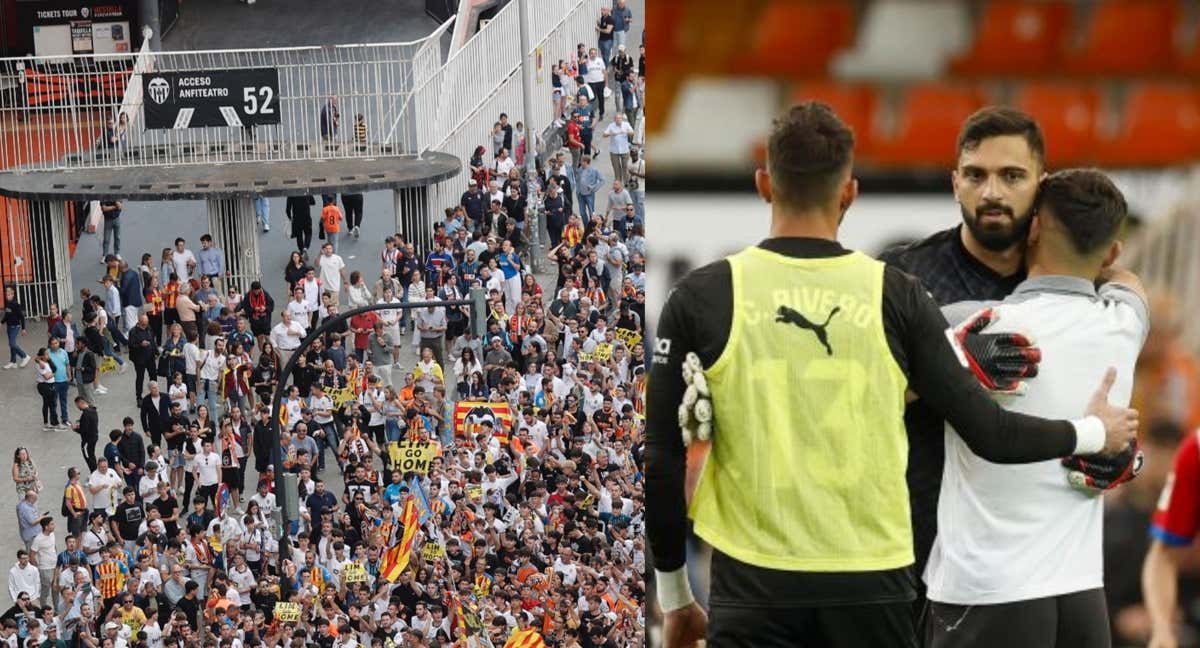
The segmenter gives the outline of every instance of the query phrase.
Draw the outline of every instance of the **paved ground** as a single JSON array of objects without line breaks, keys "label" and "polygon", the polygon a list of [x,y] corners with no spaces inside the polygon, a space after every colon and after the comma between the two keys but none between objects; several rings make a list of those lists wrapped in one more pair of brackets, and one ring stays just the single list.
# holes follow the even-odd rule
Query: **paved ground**
[{"label": "paved ground", "polygon": [[[338,5],[338,23],[329,22],[329,2],[302,0],[260,0],[252,8],[230,1],[187,4],[180,24],[164,45],[169,49],[296,45],[329,42],[408,40],[424,35],[434,26],[415,2],[348,1]],[[46,489],[39,505],[57,518],[68,466],[85,467],[74,432],[41,432],[40,399],[35,391],[32,365],[22,370],[0,371],[0,435],[9,439],[5,451],[27,446],[38,466]],[[177,235],[187,239],[189,248],[199,249],[199,237],[207,231],[207,213],[203,201],[126,202],[121,241],[122,255],[136,264],[143,252],[152,254],[156,261]],[[366,193],[361,240],[343,238],[340,252],[351,269],[376,277],[382,238],[396,230],[390,192]],[[271,199],[271,231],[261,235],[263,283],[279,304],[285,303],[283,269],[295,244],[287,237],[288,223],[284,215],[284,199]],[[102,431],[119,427],[123,416],[136,417],[132,371],[124,375],[110,374],[101,379],[111,392],[99,397]],[[101,270],[99,236],[85,235],[79,244],[71,267],[75,293],[84,286],[96,291]],[[6,570],[21,545],[15,521],[16,491],[11,485],[0,488],[0,519],[9,523],[0,534],[0,569]],[[45,343],[45,324],[31,321],[29,334],[21,343],[31,354]],[[639,20],[644,14],[642,0],[629,3]],[[607,188],[597,197],[596,206],[602,210],[607,202]],[[400,361],[409,368],[416,360],[410,349]],[[604,158],[598,168],[611,180],[611,166]],[[329,470],[333,492],[341,492],[341,482]],[[384,12],[405,20],[379,21]],[[554,283],[551,274],[539,277],[543,285]],[[188,21],[199,16],[201,24],[189,28]],[[640,22],[631,41],[640,42]],[[606,143],[597,135],[598,146],[606,152]],[[370,11],[351,11],[354,6],[370,7]],[[254,484],[256,476],[247,475],[247,484]],[[285,21],[289,29],[280,31],[277,26]],[[607,122],[596,125],[599,134]],[[320,241],[314,240],[313,255]]]},{"label": "paved ground", "polygon": [[408,42],[427,36],[438,24],[424,12],[424,0],[289,0],[259,0],[252,6],[233,0],[193,0],[181,4],[179,21],[163,40],[164,50],[235,49],[357,43]]}]

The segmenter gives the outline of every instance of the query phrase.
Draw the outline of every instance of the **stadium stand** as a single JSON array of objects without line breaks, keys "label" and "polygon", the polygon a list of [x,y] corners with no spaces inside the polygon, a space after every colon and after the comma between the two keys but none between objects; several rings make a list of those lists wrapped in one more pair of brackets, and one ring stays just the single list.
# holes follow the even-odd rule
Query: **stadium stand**
[{"label": "stadium stand", "polygon": [[[785,103],[811,98],[829,102],[853,126],[859,140],[858,165],[863,170],[946,166],[952,143],[940,135],[980,104],[998,102],[1019,106],[1038,117],[1046,131],[1051,164],[1138,168],[1187,163],[1200,157],[1197,75],[1200,71],[1200,7],[1183,0],[977,0],[958,2],[927,0],[770,0],[684,6],[677,0],[656,3],[648,35],[654,62],[672,73],[656,76],[647,113],[648,136],[665,140],[656,162],[660,169],[689,168],[703,155],[739,151],[724,167],[749,166],[762,152],[761,138],[748,128],[732,128],[723,136],[750,138],[736,143],[696,142],[680,125],[701,118],[714,124],[735,124],[746,111],[780,109]],[[706,88],[700,100],[691,90],[694,83]],[[720,84],[737,79],[723,92]]]}]

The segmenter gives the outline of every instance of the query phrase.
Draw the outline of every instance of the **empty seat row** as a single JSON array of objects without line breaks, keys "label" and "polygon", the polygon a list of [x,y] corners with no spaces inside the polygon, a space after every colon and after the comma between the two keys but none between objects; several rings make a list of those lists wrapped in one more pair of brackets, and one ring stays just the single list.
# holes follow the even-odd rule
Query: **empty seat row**
[{"label": "empty seat row", "polygon": [[[1104,100],[1104,92],[1092,85],[1069,83],[1029,83],[1019,87],[1008,102],[1034,116],[1045,134],[1048,163],[1054,168],[1092,164],[1111,167],[1157,166],[1200,161],[1200,85],[1169,83],[1144,83],[1132,86],[1115,105]],[[971,113],[996,99],[978,88],[969,85],[919,84],[904,89],[890,102],[889,93],[865,84],[809,83],[798,86],[792,97],[793,101],[818,100],[828,104],[856,131],[856,158],[863,164],[884,167],[948,167],[954,165],[955,141],[960,126]]]}]

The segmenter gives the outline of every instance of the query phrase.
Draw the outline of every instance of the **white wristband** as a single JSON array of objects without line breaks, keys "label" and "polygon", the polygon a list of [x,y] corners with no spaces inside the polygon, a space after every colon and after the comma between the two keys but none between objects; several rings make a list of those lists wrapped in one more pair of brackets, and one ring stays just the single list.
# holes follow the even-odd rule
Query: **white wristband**
[{"label": "white wristband", "polygon": [[694,600],[687,574],[687,568],[686,565],[669,572],[655,570],[656,578],[657,599],[664,614],[690,605]]},{"label": "white wristband", "polygon": [[1073,454],[1082,455],[1099,453],[1104,449],[1107,439],[1107,434],[1103,422],[1095,415],[1071,421],[1076,433],[1076,443]]}]

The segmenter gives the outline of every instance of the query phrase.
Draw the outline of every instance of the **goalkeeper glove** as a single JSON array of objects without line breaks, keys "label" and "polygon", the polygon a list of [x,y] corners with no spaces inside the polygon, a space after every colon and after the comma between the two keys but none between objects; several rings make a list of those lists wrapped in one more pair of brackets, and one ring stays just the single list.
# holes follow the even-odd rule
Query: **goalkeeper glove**
[{"label": "goalkeeper glove", "polygon": [[1096,494],[1111,490],[1124,483],[1133,480],[1140,472],[1144,463],[1144,455],[1135,439],[1120,453],[1109,458],[1101,455],[1071,456],[1065,457],[1060,461],[1068,471],[1068,481],[1074,487],[1085,492]]},{"label": "goalkeeper glove", "polygon": [[694,441],[708,441],[711,437],[713,414],[709,391],[700,358],[693,352],[688,352],[685,357],[682,367],[683,378],[687,387],[678,410],[678,420],[685,446],[689,446]]},{"label": "goalkeeper glove", "polygon": [[1020,395],[1026,390],[1024,379],[1036,377],[1041,356],[1040,349],[1034,346],[1030,338],[1019,333],[984,333],[985,329],[999,319],[998,313],[990,307],[978,312],[953,330],[953,335],[966,365],[984,388],[996,393]]}]

